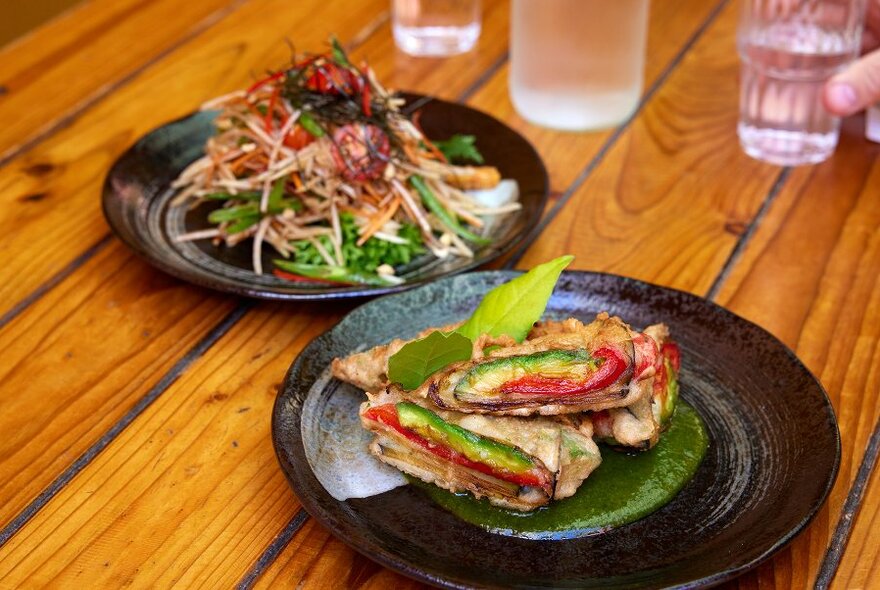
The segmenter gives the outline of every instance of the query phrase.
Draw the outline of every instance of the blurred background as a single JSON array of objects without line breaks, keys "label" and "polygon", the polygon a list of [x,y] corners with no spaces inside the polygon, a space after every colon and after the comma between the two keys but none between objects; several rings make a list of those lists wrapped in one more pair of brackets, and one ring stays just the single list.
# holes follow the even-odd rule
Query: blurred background
[{"label": "blurred background", "polygon": [[57,15],[76,4],[88,0],[3,0],[0,4],[0,47],[5,46],[42,23]]}]

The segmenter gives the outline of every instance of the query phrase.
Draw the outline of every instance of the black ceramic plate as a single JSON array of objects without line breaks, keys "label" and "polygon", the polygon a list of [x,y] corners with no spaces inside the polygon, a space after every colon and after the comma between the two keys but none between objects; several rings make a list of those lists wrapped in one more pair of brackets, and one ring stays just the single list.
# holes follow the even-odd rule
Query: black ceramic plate
[{"label": "black ceramic plate", "polygon": [[[290,369],[273,410],[273,437],[276,453],[294,491],[308,512],[349,545],[375,561],[418,579],[444,586],[578,587],[587,586],[609,588],[713,585],[754,567],[790,541],[811,521],[824,501],[836,477],[840,455],[839,434],[833,409],[822,387],[790,350],[766,331],[712,303],[692,295],[612,275],[580,272],[564,273],[549,304],[546,316],[589,319],[604,309],[642,327],[658,321],[667,323],[682,349],[681,395],[702,415],[710,435],[710,448],[694,479],[669,504],[640,521],[592,535],[569,540],[539,541],[495,535],[446,513],[411,485],[365,499],[336,501],[324,490],[308,464],[305,445],[313,444],[314,433],[323,426],[321,415],[328,399],[341,395],[362,399],[362,393],[334,380],[320,380],[332,358],[397,337],[410,337],[425,327],[444,324],[467,317],[485,292],[515,275],[510,272],[482,272],[453,277],[415,290],[366,303],[304,349]],[[302,409],[308,397],[307,414],[316,418],[302,421]]]},{"label": "black ceramic plate", "polygon": [[[119,238],[153,265],[177,277],[202,286],[243,295],[268,299],[299,300],[369,296],[404,290],[436,278],[472,269],[495,258],[515,245],[538,220],[545,204],[548,188],[547,174],[540,157],[526,139],[491,116],[462,105],[406,93],[408,108],[417,107],[422,111],[420,123],[428,137],[444,139],[456,133],[473,134],[486,162],[499,168],[502,177],[517,180],[521,211],[495,217],[487,236],[494,240],[490,245],[476,249],[474,259],[452,258],[442,261],[426,254],[403,269],[401,275],[408,282],[392,287],[342,286],[338,287],[288,282],[269,274],[260,276],[252,272],[250,247],[216,248],[207,240],[177,243],[173,236],[207,227],[207,204],[190,211],[168,205],[175,194],[169,185],[189,163],[202,155],[204,142],[213,132],[213,122],[216,112],[198,112],[158,128],[142,138],[115,162],[106,179],[103,192],[103,210],[109,225]],[[270,248],[264,248],[263,268],[272,268]]]}]

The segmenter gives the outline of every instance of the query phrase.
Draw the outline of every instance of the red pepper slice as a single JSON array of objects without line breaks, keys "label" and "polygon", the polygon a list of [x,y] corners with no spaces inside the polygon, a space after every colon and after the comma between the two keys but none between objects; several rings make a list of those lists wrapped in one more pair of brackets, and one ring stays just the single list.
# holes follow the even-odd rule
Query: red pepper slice
[{"label": "red pepper slice", "polygon": [[410,440],[434,454],[442,458],[471,469],[522,486],[544,487],[544,482],[538,474],[528,472],[521,474],[516,474],[497,471],[485,464],[472,461],[462,454],[448,447],[434,443],[405,428],[400,424],[395,406],[391,404],[373,407],[364,413],[365,418],[382,423],[392,428]]},{"label": "red pepper slice", "polygon": [[265,78],[256,82],[251,86],[247,89],[246,93],[249,94],[253,92],[269,82],[275,81],[279,79],[285,75],[287,71],[281,70],[283,71],[276,72]]},{"label": "red pepper slice", "polygon": [[295,150],[301,149],[313,142],[315,138],[312,134],[307,131],[299,124],[294,124],[293,128],[284,139],[284,145]]},{"label": "red pepper slice", "polygon": [[514,393],[536,395],[570,395],[601,390],[615,383],[627,368],[627,362],[622,353],[610,348],[601,348],[592,353],[592,356],[603,359],[599,369],[592,374],[583,382],[532,375],[505,383],[501,388],[501,393],[508,394]]},{"label": "red pepper slice", "polygon": [[676,343],[672,342],[666,342],[661,348],[660,355],[668,359],[677,373],[680,369],[681,355],[680,349]]},{"label": "red pepper slice", "polygon": [[372,115],[371,104],[371,95],[370,86],[366,76],[361,79],[362,107],[365,116],[369,117]]},{"label": "red pepper slice", "polygon": [[658,358],[658,350],[654,339],[642,333],[633,336],[632,341],[635,351],[635,356],[637,363],[634,375],[634,379],[639,380],[649,368],[656,365]]},{"label": "red pepper slice", "polygon": [[678,346],[672,342],[667,342],[660,348],[660,356],[661,362],[653,383],[653,389],[656,394],[666,390],[669,377],[666,363],[662,360],[669,360],[670,364],[677,375],[680,368],[680,351]]},{"label": "red pepper slice", "polygon": [[274,120],[274,110],[281,91],[280,87],[276,87],[271,94],[264,120],[264,126],[266,131],[271,133],[273,118]]},{"label": "red pepper slice", "polygon": [[273,269],[273,274],[278,277],[290,281],[295,282],[310,283],[324,285],[337,285],[341,283],[301,276],[278,269]]}]

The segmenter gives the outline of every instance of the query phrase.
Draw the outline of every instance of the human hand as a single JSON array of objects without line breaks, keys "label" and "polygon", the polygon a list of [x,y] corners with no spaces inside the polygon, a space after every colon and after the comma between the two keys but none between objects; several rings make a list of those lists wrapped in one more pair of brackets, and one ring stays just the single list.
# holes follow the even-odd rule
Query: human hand
[{"label": "human hand", "polygon": [[862,52],[866,54],[826,82],[823,92],[823,101],[827,110],[836,115],[845,116],[852,114],[880,101],[880,39],[880,0],[869,0],[862,40]]}]

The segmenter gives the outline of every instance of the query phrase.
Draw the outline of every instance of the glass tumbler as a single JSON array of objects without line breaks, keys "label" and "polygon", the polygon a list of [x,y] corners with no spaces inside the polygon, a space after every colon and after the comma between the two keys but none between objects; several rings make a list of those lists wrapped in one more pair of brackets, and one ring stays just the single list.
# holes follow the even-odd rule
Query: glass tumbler
[{"label": "glass tumbler", "polygon": [[822,90],[825,82],[858,56],[866,0],[743,0],[737,39],[738,50],[741,60],[740,105],[738,136],[743,149],[750,156],[770,163],[789,166],[821,162],[833,153],[839,138],[840,118],[828,113],[822,103]]},{"label": "glass tumbler", "polygon": [[610,127],[625,121],[636,108],[641,95],[643,83],[649,0],[511,0],[511,49],[509,79],[510,96],[516,110],[525,119],[536,124],[561,130],[580,131]]},{"label": "glass tumbler", "polygon": [[415,56],[448,56],[463,53],[472,49],[480,35],[481,27],[480,0],[392,0],[392,26],[395,43],[402,51]]}]

